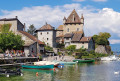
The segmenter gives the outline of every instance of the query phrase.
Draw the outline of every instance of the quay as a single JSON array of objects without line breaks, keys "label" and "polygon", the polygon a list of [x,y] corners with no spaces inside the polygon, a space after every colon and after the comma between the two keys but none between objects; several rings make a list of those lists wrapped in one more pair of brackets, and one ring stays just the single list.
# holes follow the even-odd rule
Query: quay
[{"label": "quay", "polygon": [[[0,66],[6,66],[17,65],[28,62],[33,62],[38,61],[38,57],[14,57],[10,58],[6,57],[8,58],[0,58]],[[40,60],[41,60],[41,59],[40,58]]]}]

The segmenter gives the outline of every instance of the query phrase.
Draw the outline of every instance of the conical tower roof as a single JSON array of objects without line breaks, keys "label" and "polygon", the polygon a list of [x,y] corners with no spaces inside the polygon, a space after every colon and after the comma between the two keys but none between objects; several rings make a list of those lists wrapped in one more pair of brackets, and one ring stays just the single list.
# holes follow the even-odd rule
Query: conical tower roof
[{"label": "conical tower roof", "polygon": [[75,12],[75,8],[66,20],[65,24],[66,23],[81,23],[80,18],[76,11]]}]

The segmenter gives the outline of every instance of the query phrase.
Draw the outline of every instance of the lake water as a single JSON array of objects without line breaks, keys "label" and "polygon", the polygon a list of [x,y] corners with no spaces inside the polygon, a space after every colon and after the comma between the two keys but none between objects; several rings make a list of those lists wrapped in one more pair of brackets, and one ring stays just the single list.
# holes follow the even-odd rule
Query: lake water
[{"label": "lake water", "polygon": [[[31,81],[120,81],[120,74],[115,74],[115,72],[120,72],[120,61],[112,61],[110,62],[97,62],[90,64],[84,63],[76,65],[72,66],[74,65],[65,66],[64,68],[60,69],[56,68],[56,71],[50,70],[42,70],[26,69],[22,69],[22,70],[24,74],[24,76],[12,77],[6,79],[6,77],[0,77],[0,81],[3,81],[1,80],[5,79],[4,81]],[[36,72],[38,72],[38,76],[36,76]]]}]

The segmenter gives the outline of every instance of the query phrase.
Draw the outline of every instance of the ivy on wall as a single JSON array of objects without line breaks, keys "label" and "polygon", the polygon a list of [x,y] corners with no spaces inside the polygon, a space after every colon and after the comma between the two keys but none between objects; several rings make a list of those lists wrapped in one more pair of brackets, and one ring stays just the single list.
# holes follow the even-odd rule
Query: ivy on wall
[{"label": "ivy on wall", "polygon": [[11,26],[11,24],[2,24],[4,25],[0,25],[0,32],[9,32],[9,30]]}]

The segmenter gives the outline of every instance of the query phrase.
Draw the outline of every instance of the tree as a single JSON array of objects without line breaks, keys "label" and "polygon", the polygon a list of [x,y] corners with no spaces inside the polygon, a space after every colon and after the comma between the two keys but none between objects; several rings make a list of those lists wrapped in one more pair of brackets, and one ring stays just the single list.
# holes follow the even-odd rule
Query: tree
[{"label": "tree", "polygon": [[110,33],[104,32],[100,32],[99,35],[95,35],[94,34],[93,39],[97,45],[109,45],[109,41],[107,40],[111,37]]},{"label": "tree", "polygon": [[26,31],[32,35],[36,36],[36,32],[35,34],[36,29],[33,24],[31,25],[30,25],[28,30]]},{"label": "tree", "polygon": [[71,45],[66,48],[66,49],[73,52],[76,48],[76,45]]},{"label": "tree", "polygon": [[17,35],[15,35],[15,34],[11,32],[6,32],[8,33],[0,33],[0,48],[5,52],[8,48],[9,50],[13,49],[18,50],[22,48],[24,44],[24,42],[25,41],[21,40],[21,36]]}]

